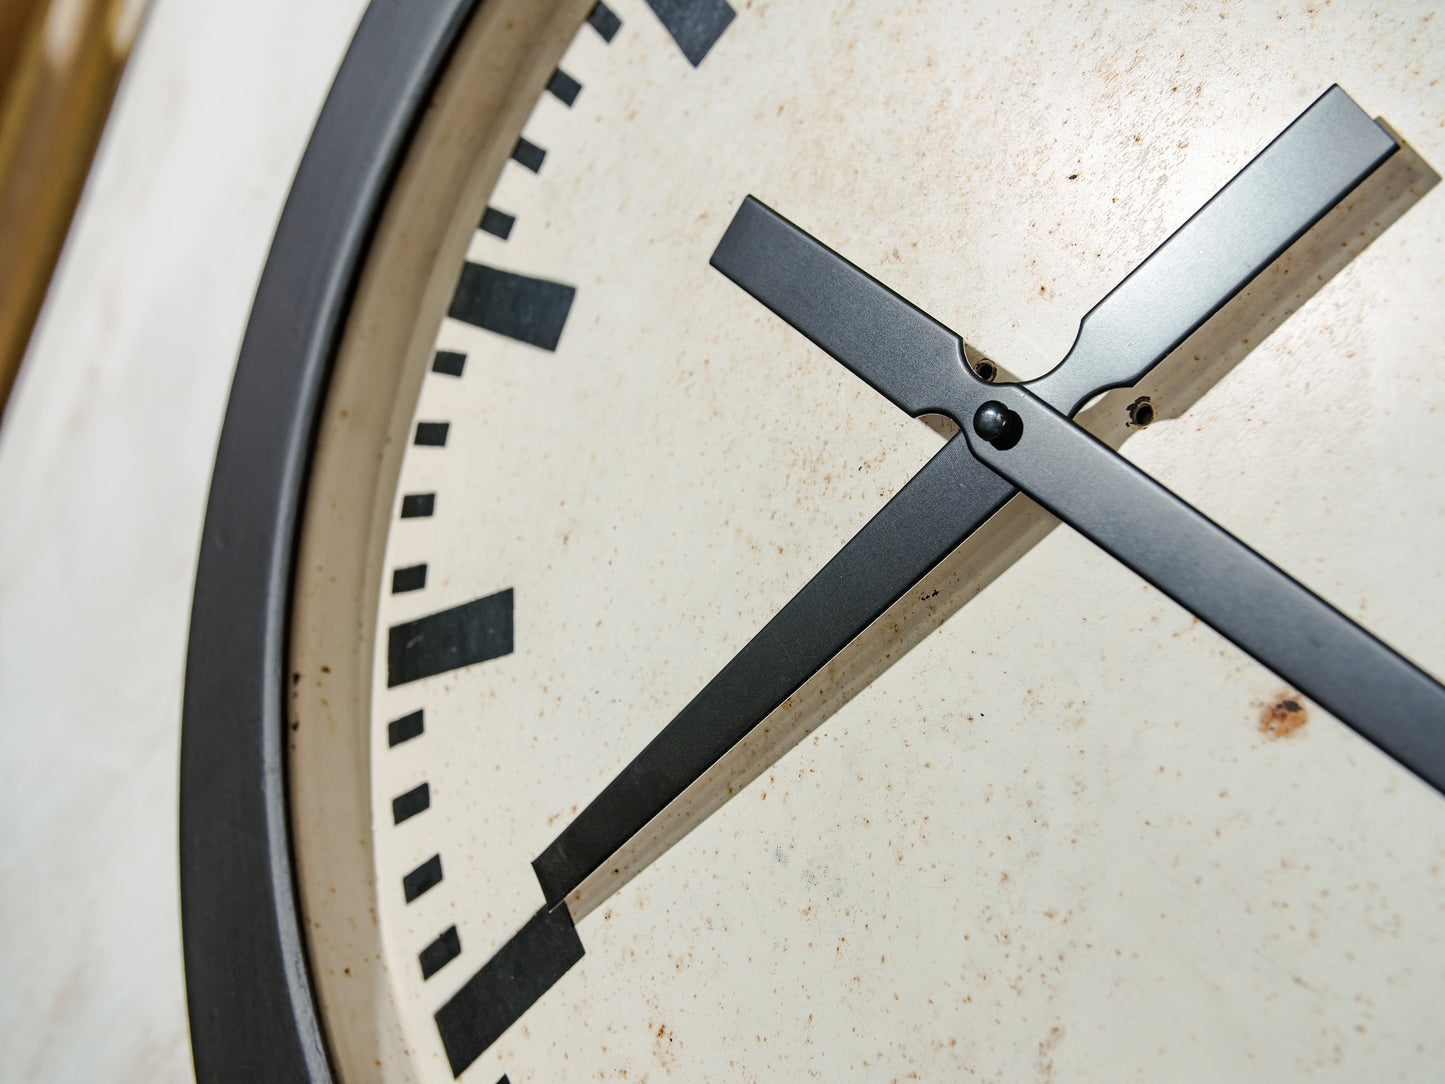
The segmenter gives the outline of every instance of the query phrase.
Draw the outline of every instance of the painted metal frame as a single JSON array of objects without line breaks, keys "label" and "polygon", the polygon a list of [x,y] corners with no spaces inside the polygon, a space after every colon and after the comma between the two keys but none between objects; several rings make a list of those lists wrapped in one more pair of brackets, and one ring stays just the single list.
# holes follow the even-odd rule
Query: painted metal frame
[{"label": "painted metal frame", "polygon": [[181,758],[180,848],[183,940],[193,1060],[199,1081],[330,1082],[333,1078],[311,984],[294,881],[285,774],[287,644],[294,551],[318,412],[367,246],[421,113],[456,41],[481,0],[373,0],[358,26],[300,163],[253,303],[221,435],[199,554],[186,667]]}]

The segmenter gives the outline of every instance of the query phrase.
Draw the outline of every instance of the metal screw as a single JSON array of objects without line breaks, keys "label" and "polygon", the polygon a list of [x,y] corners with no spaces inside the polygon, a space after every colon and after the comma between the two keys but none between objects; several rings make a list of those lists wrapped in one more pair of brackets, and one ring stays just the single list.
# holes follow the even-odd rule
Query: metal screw
[{"label": "metal screw", "polygon": [[998,440],[1008,430],[1011,412],[999,401],[988,401],[981,405],[976,412],[973,420],[975,431],[983,440],[991,442]]}]

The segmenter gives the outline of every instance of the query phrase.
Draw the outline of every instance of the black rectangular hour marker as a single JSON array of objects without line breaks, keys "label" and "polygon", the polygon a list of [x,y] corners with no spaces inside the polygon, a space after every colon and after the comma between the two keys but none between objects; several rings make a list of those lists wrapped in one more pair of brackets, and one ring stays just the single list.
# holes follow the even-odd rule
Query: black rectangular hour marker
[{"label": "black rectangular hour marker", "polygon": [[726,0],[645,0],[691,64],[695,67],[699,65],[735,17],[735,11]]},{"label": "black rectangular hour marker", "polygon": [[565,905],[541,909],[436,1013],[435,1020],[453,1075],[457,1076],[472,1063],[583,956],[583,949]]},{"label": "black rectangular hour marker", "polygon": [[432,368],[434,372],[459,378],[463,372],[466,357],[464,353],[453,351],[438,351],[435,356]]},{"label": "black rectangular hour marker", "polygon": [[403,877],[403,888],[406,902],[410,903],[441,882],[443,878],[441,860],[438,853]]},{"label": "black rectangular hour marker", "polygon": [[404,519],[430,517],[434,514],[435,502],[435,493],[425,493],[423,494],[410,494],[404,495],[399,516]]},{"label": "black rectangular hour marker", "polygon": [[395,686],[510,654],[513,649],[513,590],[509,589],[393,627],[388,633],[388,687]]},{"label": "black rectangular hour marker", "polygon": [[555,71],[546,88],[551,94],[569,107],[573,105],[582,88],[580,83],[559,68]]},{"label": "black rectangular hour marker", "polygon": [[398,825],[410,818],[429,808],[429,784],[425,782],[392,800],[394,823]]},{"label": "black rectangular hour marker", "polygon": [[418,565],[395,569],[392,578],[392,594],[398,594],[419,590],[425,588],[427,567],[424,563]]},{"label": "black rectangular hour marker", "polygon": [[388,723],[388,747],[393,747],[420,736],[424,731],[424,714],[422,710],[418,710]]},{"label": "black rectangular hour marker", "polygon": [[508,238],[515,223],[515,217],[489,206],[485,210],[479,225],[481,230],[505,240]]},{"label": "black rectangular hour marker", "polygon": [[534,173],[539,172],[545,158],[546,151],[524,138],[519,138],[511,156],[513,160]]},{"label": "black rectangular hour marker", "polygon": [[459,936],[456,927],[451,926],[423,949],[419,954],[419,961],[424,981],[429,979],[444,966],[460,954]]},{"label": "black rectangular hour marker", "polygon": [[477,327],[550,351],[555,350],[575,295],[574,287],[550,281],[528,277],[479,264],[468,263],[464,266],[449,309],[449,316]]},{"label": "black rectangular hour marker", "polygon": [[414,444],[421,446],[445,446],[450,423],[444,422],[418,422],[415,430]]},{"label": "black rectangular hour marker", "polygon": [[622,24],[618,16],[612,12],[602,0],[598,0],[591,11],[586,22],[602,37],[604,41],[610,43],[620,29]]}]

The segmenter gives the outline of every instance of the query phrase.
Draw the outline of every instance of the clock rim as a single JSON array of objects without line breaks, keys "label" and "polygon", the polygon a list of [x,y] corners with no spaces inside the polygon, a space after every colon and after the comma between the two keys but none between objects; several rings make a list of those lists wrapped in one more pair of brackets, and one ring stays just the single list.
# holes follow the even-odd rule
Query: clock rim
[{"label": "clock rim", "polygon": [[461,33],[402,161],[360,269],[318,417],[295,550],[288,650],[287,782],[293,865],[317,1004],[337,1075],[351,1082],[412,1079],[412,1056],[431,1045],[408,1026],[403,991],[426,978],[412,950],[387,936],[377,917],[385,911],[375,837],[392,812],[374,793],[374,689],[379,597],[384,590],[386,553],[397,518],[398,485],[419,396],[431,365],[438,327],[445,321],[477,229],[524,127],[594,0],[489,0]]},{"label": "clock rim", "polygon": [[186,662],[182,717],[179,844],[183,947],[193,1064],[199,1080],[333,1080],[302,932],[289,831],[285,765],[286,681],[291,589],[304,488],[323,394],[371,236],[428,99],[461,33],[484,0],[435,0],[424,8],[398,0],[372,0],[357,26],[298,167],[255,295],[221,432],[198,556]]}]

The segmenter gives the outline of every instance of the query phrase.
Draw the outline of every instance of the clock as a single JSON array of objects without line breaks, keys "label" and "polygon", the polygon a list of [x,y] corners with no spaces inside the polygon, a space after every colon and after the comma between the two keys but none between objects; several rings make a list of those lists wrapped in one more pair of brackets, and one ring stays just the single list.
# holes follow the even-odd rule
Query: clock
[{"label": "clock", "polygon": [[[741,4],[715,0],[373,3],[357,32],[297,176],[252,313],[218,455],[193,605],[182,758],[182,879],[188,998],[201,1080],[952,1079],[965,1077],[1428,1078],[1443,1052],[1430,1009],[1445,980],[1445,810],[1438,793],[1145,581],[1023,496],[1005,496],[995,513],[766,709],[591,860],[556,878],[557,844],[731,660],[958,435],[968,418],[907,414],[808,340],[825,339],[754,288],[720,244],[751,206],[769,205],[960,336],[960,371],[1001,385],[1041,376],[1066,355],[1085,314],[1315,102],[1344,99],[1385,146],[1146,375],[1087,403],[1077,422],[1169,487],[1431,674],[1445,674],[1441,382],[1442,214],[1438,206],[1440,32],[1428,14],[1176,9]],[[853,579],[808,629],[756,649],[781,667],[865,585]],[[1123,546],[1153,522],[1143,503],[1122,511]],[[1303,199],[1294,184],[1267,194],[1286,210]],[[1134,312],[1168,308],[1168,284]]]}]

